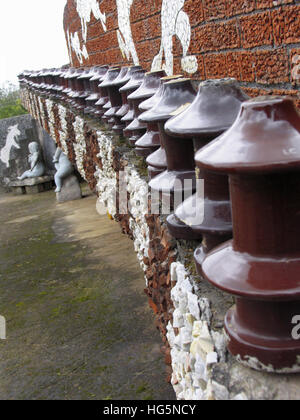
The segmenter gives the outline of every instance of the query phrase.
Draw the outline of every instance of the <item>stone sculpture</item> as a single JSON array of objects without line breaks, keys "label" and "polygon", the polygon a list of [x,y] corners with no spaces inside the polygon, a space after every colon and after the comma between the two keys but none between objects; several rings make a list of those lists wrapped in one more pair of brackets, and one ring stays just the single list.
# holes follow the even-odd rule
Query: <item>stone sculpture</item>
[{"label": "stone sculpture", "polygon": [[56,186],[56,188],[55,192],[57,193],[61,192],[63,181],[63,180],[74,172],[74,169],[71,163],[68,158],[59,147],[57,149],[53,159],[53,163],[55,164],[56,171],[57,171],[54,178]]},{"label": "stone sculpture", "polygon": [[29,151],[29,154],[28,161],[30,164],[30,170],[26,171],[17,179],[22,180],[28,178],[42,177],[45,173],[45,165],[43,161],[39,144],[36,142],[31,142],[28,147]]}]

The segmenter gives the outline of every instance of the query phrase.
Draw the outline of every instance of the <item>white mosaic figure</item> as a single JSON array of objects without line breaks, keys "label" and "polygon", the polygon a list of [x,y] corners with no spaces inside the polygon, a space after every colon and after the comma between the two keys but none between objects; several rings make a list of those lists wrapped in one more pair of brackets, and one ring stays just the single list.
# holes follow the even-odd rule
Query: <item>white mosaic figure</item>
[{"label": "white mosaic figure", "polygon": [[9,163],[10,159],[10,155],[12,147],[14,147],[18,149],[20,149],[20,145],[16,141],[18,137],[21,133],[19,129],[18,128],[18,124],[9,127],[5,146],[1,149],[0,156],[1,161],[6,164],[7,169],[10,165]]},{"label": "white mosaic figure", "polygon": [[[172,52],[173,44],[172,36],[176,35],[180,41],[183,49],[183,56],[181,62],[182,69],[188,73],[192,74],[196,72],[198,68],[197,58],[194,56],[189,56],[187,55],[191,39],[191,28],[188,15],[183,10],[185,0],[163,0],[161,14],[162,37],[160,50],[158,55],[154,58],[152,66],[152,71],[164,69],[168,75],[173,75],[173,56]],[[163,66],[163,56],[165,60],[165,64]]]},{"label": "white mosaic figure", "polygon": [[70,62],[73,64],[71,49],[72,48],[76,54],[77,58],[81,65],[83,64],[83,58],[88,59],[89,55],[85,44],[87,40],[87,28],[93,14],[96,20],[100,20],[104,31],[107,32],[106,21],[106,15],[101,12],[98,1],[96,0],[76,0],[76,9],[79,16],[81,20],[82,36],[84,43],[82,47],[79,37],[78,32],[71,33],[67,29],[67,35],[68,47],[70,58]]},{"label": "white mosaic figure", "polygon": [[30,165],[30,170],[26,171],[17,179],[22,180],[28,178],[42,177],[45,173],[45,166],[42,157],[39,144],[36,142],[31,142],[28,147],[29,150],[29,154],[28,161]]},{"label": "white mosaic figure", "polygon": [[75,34],[70,34],[70,43],[72,48],[76,54],[77,58],[81,65],[83,64],[83,58],[87,59],[89,56],[85,45],[84,44],[82,48],[81,46],[78,34],[78,32],[73,33]]},{"label": "white mosaic figure", "polygon": [[118,21],[119,29],[117,30],[117,34],[119,46],[123,56],[125,58],[129,61],[132,59],[134,65],[139,65],[139,60],[134,43],[132,35],[130,20],[130,11],[133,1],[134,0],[116,0],[117,6],[118,17]]},{"label": "white mosaic figure", "polygon": [[55,164],[56,171],[57,171],[54,178],[56,186],[56,190],[55,191],[56,193],[61,192],[63,181],[63,180],[74,172],[74,169],[71,163],[68,158],[63,152],[60,148],[57,148],[53,159],[53,163]]},{"label": "white mosaic figure", "polygon": [[76,9],[79,16],[81,20],[82,34],[84,42],[88,41],[87,40],[87,26],[91,19],[91,15],[93,14],[96,20],[100,20],[104,31],[106,32],[107,28],[106,27],[106,15],[101,12],[98,1],[96,0],[76,0]]}]

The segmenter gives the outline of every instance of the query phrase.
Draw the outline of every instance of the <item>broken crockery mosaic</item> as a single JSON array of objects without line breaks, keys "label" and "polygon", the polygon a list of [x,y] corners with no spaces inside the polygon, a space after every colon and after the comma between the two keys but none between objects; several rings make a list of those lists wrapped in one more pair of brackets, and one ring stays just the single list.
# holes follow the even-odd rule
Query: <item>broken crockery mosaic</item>
[{"label": "broken crockery mosaic", "polygon": [[[172,235],[178,239],[193,240],[199,240],[203,239],[202,244],[197,251],[199,259],[203,259],[206,253],[216,246],[232,237],[232,228],[228,176],[202,169],[198,171],[198,177],[204,181],[204,203],[202,196],[203,192],[199,185],[196,193],[177,207],[174,214],[169,216],[167,220],[169,230]],[[221,80],[209,80],[200,84],[198,94],[191,106],[186,110],[166,123],[165,129],[167,133],[175,137],[189,138],[193,143],[196,152],[231,127],[240,110],[241,103],[249,99],[240,89],[235,79],[223,79]]]},{"label": "broken crockery mosaic", "polygon": [[[160,100],[155,107],[144,113],[140,116],[140,120],[146,122],[154,122],[158,123],[161,143],[161,154],[156,153],[157,157],[157,161],[151,160],[152,166],[157,167],[163,167],[166,159],[167,170],[162,173],[151,180],[149,185],[153,190],[158,192],[165,196],[172,196],[177,192],[182,195],[183,191],[191,194],[195,189],[195,172],[194,151],[192,142],[183,138],[176,138],[169,135],[165,132],[165,124],[178,110],[188,106],[193,102],[196,92],[190,79],[179,79],[163,84],[163,92]],[[150,156],[147,161],[149,163]]]},{"label": "broken crockery mosaic", "polygon": [[299,272],[300,268],[300,225],[299,221],[300,207],[300,188],[298,178],[300,167],[300,118],[291,99],[282,97],[262,97],[245,102],[242,106],[240,114],[231,128],[219,138],[202,149],[197,155],[197,165],[203,169],[229,174],[233,224],[233,239],[210,252],[201,265],[196,255],[195,259],[198,270],[203,272],[206,279],[222,290],[236,296],[236,306],[227,313],[225,321],[225,328],[228,339],[228,349],[240,362],[254,369],[277,373],[300,372],[300,341],[293,338],[292,333],[294,316],[299,314],[300,300]]}]

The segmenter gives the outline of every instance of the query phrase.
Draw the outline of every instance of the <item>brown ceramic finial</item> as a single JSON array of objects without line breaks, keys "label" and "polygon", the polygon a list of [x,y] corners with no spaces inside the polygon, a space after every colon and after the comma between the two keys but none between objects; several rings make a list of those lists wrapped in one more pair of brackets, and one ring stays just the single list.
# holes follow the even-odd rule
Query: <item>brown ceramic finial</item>
[{"label": "brown ceramic finial", "polygon": [[102,93],[99,89],[98,87],[99,81],[103,79],[107,73],[108,69],[108,66],[97,66],[93,68],[93,72],[90,73],[89,81],[91,92],[91,94],[86,98],[85,99],[87,105],[85,109],[84,108],[84,113],[92,116],[95,115],[99,108],[95,105],[100,98]]},{"label": "brown ceramic finial", "polygon": [[[122,100],[122,104],[121,108],[117,111],[116,115],[120,120],[127,114],[129,110],[129,106],[127,96],[132,92],[128,91],[123,91],[125,92],[120,92],[121,94]],[[128,67],[128,69],[126,75],[120,81],[118,77],[116,80],[116,83],[119,83],[119,88],[120,88],[126,84],[127,84],[130,79],[135,71],[143,69],[140,67],[142,66],[131,66],[133,67]]]},{"label": "brown ceramic finial", "polygon": [[[195,171],[193,143],[188,139],[177,138],[167,135],[164,128],[165,123],[173,116],[174,112],[178,112],[183,106],[189,106],[194,100],[196,93],[194,88],[190,79],[179,79],[164,84],[162,97],[158,104],[150,110],[144,113],[139,117],[141,121],[148,122],[157,122],[159,129],[161,144],[161,149],[165,153],[167,166],[167,170],[151,180],[149,184],[152,189],[158,191],[164,195],[172,195],[179,189],[183,192],[183,181],[189,179],[192,184],[190,188],[195,188]],[[160,163],[158,159],[154,164],[159,167]],[[150,155],[147,160],[149,164]]]},{"label": "brown ceramic finial", "polygon": [[[128,97],[134,101],[134,119],[127,128],[133,132],[132,143],[135,143],[135,149],[138,156],[146,157],[159,148],[159,136],[157,124],[149,123],[148,124],[142,123],[138,120],[138,116],[143,112],[140,108],[140,104],[144,102],[148,99],[154,96],[162,83],[161,78],[165,76],[165,72],[161,70],[162,71],[157,71],[146,73],[144,80],[140,88]],[[133,134],[137,132],[137,136]],[[144,134],[146,128],[147,132]]]},{"label": "brown ceramic finial", "polygon": [[[178,239],[193,240],[203,239],[202,244],[198,251],[198,258],[202,253],[202,258],[215,246],[231,238],[232,234],[231,209],[230,205],[228,176],[201,169],[199,177],[204,180],[204,216],[198,205],[200,198],[198,193],[189,198],[175,210],[175,214],[168,217],[167,224],[172,235]],[[241,104],[249,98],[242,92],[235,79],[222,79],[220,80],[208,80],[200,84],[198,94],[191,106],[185,111],[167,122],[165,128],[166,132],[171,135],[189,138],[193,139],[195,152],[199,150],[229,128],[235,120],[240,110]]]},{"label": "brown ceramic finial", "polygon": [[128,105],[128,112],[120,120],[125,124],[126,128],[124,128],[123,133],[125,137],[129,138],[134,134],[129,130],[127,128],[134,118],[134,103],[128,97],[140,87],[143,82],[145,75],[145,71],[142,69],[133,72],[130,79],[124,86],[120,88],[120,93],[126,96]]},{"label": "brown ceramic finial", "polygon": [[[233,240],[226,243],[213,250],[202,262],[202,271],[206,279],[222,290],[236,296],[236,306],[227,313],[225,321],[225,328],[228,339],[228,349],[241,362],[253,368],[269,372],[287,373],[300,371],[300,341],[293,338],[293,318],[299,313],[300,303],[300,282],[299,278],[300,266],[300,185],[298,180],[300,171],[300,118],[291,99],[280,97],[263,97],[243,103],[239,116],[231,128],[220,137],[199,151],[196,157],[197,165],[206,170],[229,174],[233,224]],[[201,269],[196,254],[195,258],[198,269]]]},{"label": "brown ceramic finial", "polygon": [[144,135],[147,129],[147,124],[143,123],[138,120],[138,116],[143,112],[139,109],[139,105],[148,98],[154,95],[159,87],[161,77],[165,75],[165,71],[157,71],[155,72],[151,72],[146,74],[143,81],[142,85],[135,91],[128,96],[128,100],[132,101],[133,105],[134,114],[134,118],[132,122],[127,126],[127,130],[131,131],[132,135],[129,139],[130,143],[133,145]]},{"label": "brown ceramic finial", "polygon": [[[165,151],[161,144],[158,123],[156,122],[146,122],[148,129],[149,133],[145,134],[144,138],[140,139],[138,146],[141,153],[144,153],[147,158],[148,169],[148,173],[150,178],[151,179],[165,171],[167,168],[167,161]],[[139,110],[144,111],[142,112],[148,111],[156,106],[160,101],[162,97],[164,90],[164,84],[173,80],[177,80],[183,77],[181,75],[176,75],[172,76],[165,76],[160,79],[160,85],[158,89],[154,95],[148,99],[142,102],[139,106]],[[138,117],[138,119],[143,122],[141,119],[143,114]]]},{"label": "brown ceramic finial", "polygon": [[[99,88],[106,88],[108,92],[109,100],[103,107],[105,111],[104,115],[101,118],[103,122],[105,122],[111,129],[115,125],[115,121],[114,117],[116,113],[120,108],[122,104],[122,99],[118,87],[113,85],[113,83],[120,73],[122,69],[118,68],[109,69],[103,81],[99,84]],[[121,132],[117,133],[120,134]]]}]

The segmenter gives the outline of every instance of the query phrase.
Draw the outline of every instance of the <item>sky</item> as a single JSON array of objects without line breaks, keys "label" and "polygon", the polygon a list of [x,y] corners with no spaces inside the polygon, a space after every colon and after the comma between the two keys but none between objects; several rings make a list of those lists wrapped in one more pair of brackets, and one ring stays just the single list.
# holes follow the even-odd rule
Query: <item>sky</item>
[{"label": "sky", "polygon": [[38,70],[45,68],[59,67],[69,63],[68,53],[63,28],[63,13],[66,0],[0,0],[0,87],[7,81],[17,84],[17,75],[24,70]]}]

